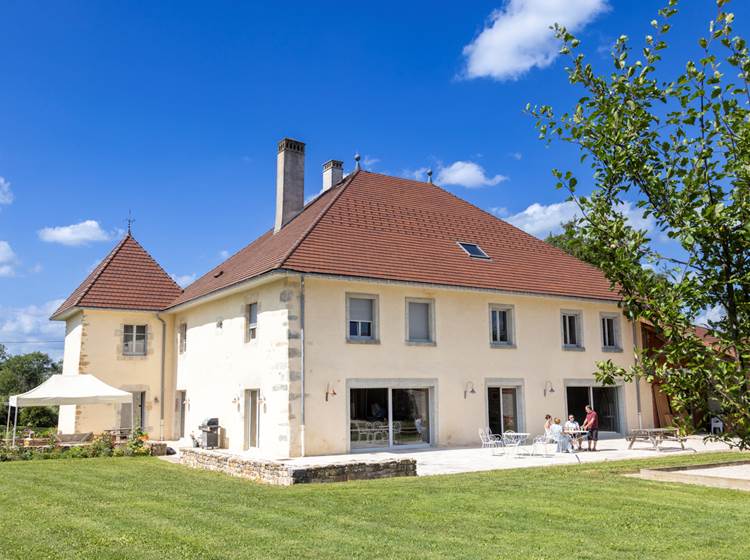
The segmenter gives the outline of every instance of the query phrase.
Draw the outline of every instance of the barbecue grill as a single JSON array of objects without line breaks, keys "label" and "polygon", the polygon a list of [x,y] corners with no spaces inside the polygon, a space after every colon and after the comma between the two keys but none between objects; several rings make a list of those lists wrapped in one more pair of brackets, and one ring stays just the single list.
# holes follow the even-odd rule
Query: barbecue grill
[{"label": "barbecue grill", "polygon": [[201,432],[200,447],[206,449],[219,447],[219,431],[220,433],[219,418],[209,418],[205,419],[199,427]]}]

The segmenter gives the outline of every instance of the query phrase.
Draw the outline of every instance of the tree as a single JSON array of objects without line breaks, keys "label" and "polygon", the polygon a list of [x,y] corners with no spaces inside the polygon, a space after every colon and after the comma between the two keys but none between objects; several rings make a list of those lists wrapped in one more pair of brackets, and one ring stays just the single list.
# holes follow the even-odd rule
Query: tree
[{"label": "tree", "polygon": [[[0,364],[0,397],[2,404],[0,408],[0,423],[4,426],[6,422],[8,410],[7,403],[8,396],[29,391],[43,382],[53,374],[60,373],[61,367],[59,362],[54,362],[47,354],[40,352],[35,352],[27,354],[9,356],[4,353],[4,348],[0,348]],[[42,420],[46,423],[56,423],[56,413],[53,417],[48,413],[30,408],[23,416],[30,420]]]},{"label": "tree", "polygon": [[[609,361],[597,364],[597,378],[606,383],[640,377],[659,382],[678,410],[708,412],[707,393],[719,402],[726,430],[723,439],[750,448],[750,159],[750,60],[745,40],[733,33],[734,15],[726,10],[727,0],[718,0],[716,17],[708,26],[709,36],[697,40],[703,56],[697,61],[687,60],[683,71],[670,79],[659,78],[662,56],[677,2],[672,0],[651,23],[655,31],[645,37],[643,48],[635,52],[628,37],[620,36],[612,50],[613,69],[607,74],[598,74],[579,51],[579,41],[563,27],[555,26],[562,52],[571,62],[567,70],[569,82],[584,93],[571,111],[559,115],[549,106],[528,108],[544,141],[560,140],[576,145],[593,172],[593,193],[583,197],[577,190],[577,180],[571,171],[553,170],[559,188],[566,190],[579,207],[581,216],[574,225],[589,245],[588,250],[622,298],[622,308],[628,319],[649,321],[667,344],[651,354],[642,353],[635,367],[623,370]],[[635,229],[622,212],[625,204],[634,204],[654,221],[657,231],[675,241],[677,249],[672,256],[656,252],[646,231]],[[709,308],[721,310],[721,319],[709,322],[710,344],[696,335],[693,326],[697,316]],[[658,275],[643,274],[644,263],[660,269],[669,281],[661,281]]]},{"label": "tree", "polygon": [[576,220],[562,224],[563,231],[558,234],[549,234],[545,240],[548,243],[585,262],[598,266],[598,259],[593,253],[591,246],[586,241],[577,227]]}]

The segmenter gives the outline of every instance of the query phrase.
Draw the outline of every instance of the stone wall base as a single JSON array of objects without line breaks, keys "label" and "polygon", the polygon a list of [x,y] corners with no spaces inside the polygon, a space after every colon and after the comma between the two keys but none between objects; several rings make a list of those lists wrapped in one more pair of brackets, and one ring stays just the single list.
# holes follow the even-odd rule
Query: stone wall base
[{"label": "stone wall base", "polygon": [[295,466],[279,461],[244,457],[224,452],[197,448],[182,448],[180,452],[180,463],[193,468],[215,471],[268,484],[285,486],[303,483],[321,483],[412,476],[416,476],[416,459],[404,459],[381,461],[355,462],[321,465]]}]

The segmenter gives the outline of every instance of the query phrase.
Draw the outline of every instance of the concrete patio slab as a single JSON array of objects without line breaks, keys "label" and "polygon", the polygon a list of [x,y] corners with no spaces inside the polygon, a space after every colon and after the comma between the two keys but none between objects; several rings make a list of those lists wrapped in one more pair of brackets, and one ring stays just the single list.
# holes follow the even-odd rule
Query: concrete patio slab
[{"label": "concrete patio slab", "polygon": [[[669,455],[680,455],[724,451],[730,450],[726,444],[717,442],[705,442],[702,436],[695,436],[688,438],[683,451],[678,443],[666,443],[659,452],[647,445],[628,448],[628,443],[624,438],[600,440],[596,452],[583,451],[572,454],[555,454],[553,445],[549,445],[547,455],[531,455],[531,445],[521,446],[516,453],[497,453],[492,449],[483,449],[475,447],[438,448],[379,451],[275,460],[291,468],[317,467],[372,462],[379,462],[409,458],[417,461],[417,476],[424,476],[489,471],[518,468],[525,468],[646,458]],[[263,458],[256,453],[250,451],[234,455],[250,458]],[[179,459],[171,457],[172,462]]]}]

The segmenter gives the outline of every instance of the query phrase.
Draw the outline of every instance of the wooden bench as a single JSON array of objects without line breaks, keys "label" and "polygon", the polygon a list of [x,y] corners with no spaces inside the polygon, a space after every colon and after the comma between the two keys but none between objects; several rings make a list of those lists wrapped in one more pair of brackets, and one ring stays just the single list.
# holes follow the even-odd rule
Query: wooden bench
[{"label": "wooden bench", "polygon": [[639,429],[631,430],[626,439],[629,443],[628,449],[631,449],[636,441],[645,441],[650,442],[654,449],[659,451],[663,442],[668,441],[674,441],[679,443],[682,449],[686,449],[684,444],[687,439],[685,436],[681,436],[677,428],[652,428],[650,429]]}]

